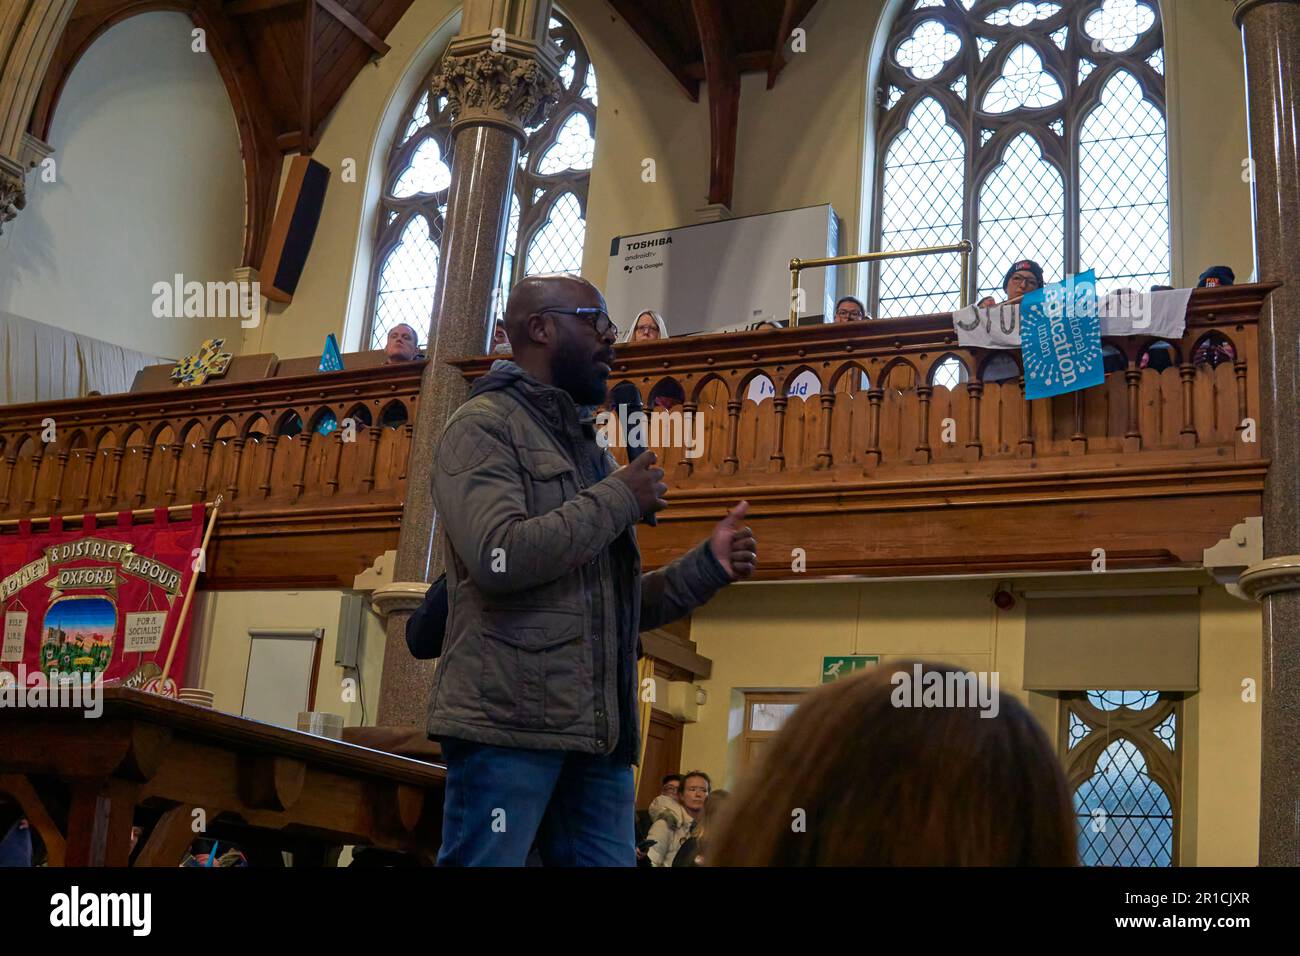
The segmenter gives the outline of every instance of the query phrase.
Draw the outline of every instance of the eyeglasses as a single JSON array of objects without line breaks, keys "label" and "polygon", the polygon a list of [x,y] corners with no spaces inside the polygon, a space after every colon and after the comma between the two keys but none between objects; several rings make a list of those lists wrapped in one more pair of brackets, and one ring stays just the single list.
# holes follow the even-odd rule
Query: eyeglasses
[{"label": "eyeglasses", "polygon": [[853,319],[858,318],[862,318],[864,314],[862,311],[858,310],[837,309],[834,316]]},{"label": "eyeglasses", "polygon": [[1040,284],[1035,276],[1012,275],[1007,283],[1016,282],[1023,286],[1027,286],[1033,289],[1039,288]]},{"label": "eyeglasses", "polygon": [[591,323],[598,337],[602,338],[612,334],[615,339],[619,336],[619,329],[612,321],[609,315],[604,309],[593,307],[585,307],[581,308],[569,309],[546,308],[539,310],[539,314],[548,312],[558,314],[574,315],[585,319]]}]

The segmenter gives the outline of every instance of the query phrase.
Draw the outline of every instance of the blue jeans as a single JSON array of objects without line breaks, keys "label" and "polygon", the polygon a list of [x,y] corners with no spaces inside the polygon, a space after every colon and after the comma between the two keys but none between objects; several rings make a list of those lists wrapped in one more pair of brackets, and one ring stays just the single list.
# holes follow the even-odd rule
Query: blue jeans
[{"label": "blue jeans", "polygon": [[445,738],[441,743],[447,768],[442,841],[437,865],[486,866],[523,866],[534,842],[546,866],[635,866],[633,772],[631,766],[601,755],[498,747]]}]

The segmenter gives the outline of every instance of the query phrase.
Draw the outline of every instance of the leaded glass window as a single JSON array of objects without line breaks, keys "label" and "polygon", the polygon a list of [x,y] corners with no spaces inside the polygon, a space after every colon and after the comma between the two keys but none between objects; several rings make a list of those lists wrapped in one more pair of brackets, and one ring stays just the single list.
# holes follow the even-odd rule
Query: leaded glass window
[{"label": "leaded glass window", "polygon": [[[1001,283],[1009,264],[1024,257],[1040,261],[1050,282],[1089,268],[1097,270],[1099,292],[1170,284],[1171,256],[1162,23],[1156,0],[935,0],[903,6],[892,26],[877,89],[878,164],[873,232],[877,250],[894,250],[971,239],[975,245],[970,276],[977,295],[1002,296]],[[871,265],[871,312],[884,317],[954,310],[960,302],[957,255],[886,261]]]},{"label": "leaded glass window", "polygon": [[1141,690],[1094,690],[1064,697],[1061,749],[1076,816],[1079,858],[1083,865],[1118,866],[1176,866],[1182,749],[1181,702],[1177,695]]},{"label": "leaded glass window", "polygon": [[[560,99],[540,126],[528,130],[512,194],[505,249],[493,310],[499,318],[512,285],[527,274],[580,270],[586,234],[585,221],[588,187],[594,156],[597,92],[596,72],[572,22],[555,10],[550,21],[550,39],[560,47]],[[450,180],[452,140],[445,100],[431,100],[430,84],[439,67],[435,65],[411,101],[407,120],[389,154],[379,215],[369,323],[363,338],[364,348],[382,348],[392,326],[404,321],[415,328],[422,339],[429,330]]]}]

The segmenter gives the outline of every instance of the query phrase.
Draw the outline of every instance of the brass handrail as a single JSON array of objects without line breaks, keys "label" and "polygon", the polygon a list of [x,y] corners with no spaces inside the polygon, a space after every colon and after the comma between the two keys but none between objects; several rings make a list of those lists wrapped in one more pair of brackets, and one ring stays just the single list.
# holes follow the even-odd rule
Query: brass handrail
[{"label": "brass handrail", "polygon": [[961,274],[960,307],[965,308],[970,303],[969,276],[969,259],[973,246],[970,240],[963,240],[955,244],[900,250],[806,259],[794,258],[790,259],[791,285],[791,302],[790,327],[797,325],[800,274],[803,269],[929,255],[959,252],[961,256]]}]

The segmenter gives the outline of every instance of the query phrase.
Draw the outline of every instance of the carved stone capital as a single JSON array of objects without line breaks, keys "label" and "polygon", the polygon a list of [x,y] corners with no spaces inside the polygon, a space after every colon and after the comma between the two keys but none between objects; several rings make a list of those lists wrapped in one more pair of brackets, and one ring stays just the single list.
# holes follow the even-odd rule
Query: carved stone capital
[{"label": "carved stone capital", "polygon": [[538,60],[490,50],[482,50],[462,56],[445,56],[431,87],[433,96],[446,96],[453,119],[453,129],[463,124],[489,124],[503,126],[523,139],[527,128],[538,126],[543,122],[549,109],[557,100],[560,88],[555,72]]},{"label": "carved stone capital", "polygon": [[1254,600],[1261,600],[1270,594],[1289,591],[1300,591],[1300,555],[1287,555],[1270,558],[1252,565],[1241,572],[1237,583],[1242,592]]},{"label": "carved stone capital", "polygon": [[426,582],[393,582],[377,588],[371,593],[371,604],[376,613],[385,619],[392,611],[413,611],[421,604],[430,585]]},{"label": "carved stone capital", "polygon": [[18,212],[24,208],[26,204],[25,180],[21,173],[15,175],[6,170],[0,170],[0,234],[2,234],[5,223],[16,218]]}]

